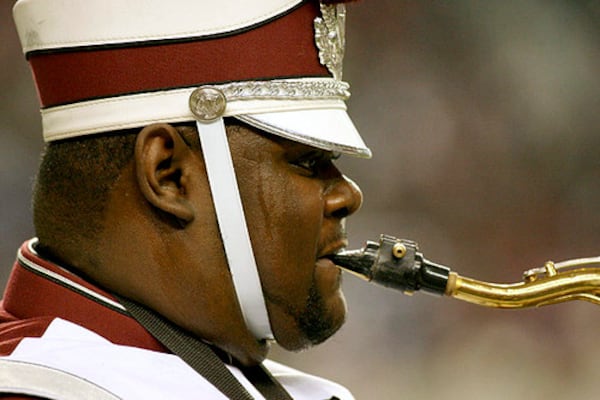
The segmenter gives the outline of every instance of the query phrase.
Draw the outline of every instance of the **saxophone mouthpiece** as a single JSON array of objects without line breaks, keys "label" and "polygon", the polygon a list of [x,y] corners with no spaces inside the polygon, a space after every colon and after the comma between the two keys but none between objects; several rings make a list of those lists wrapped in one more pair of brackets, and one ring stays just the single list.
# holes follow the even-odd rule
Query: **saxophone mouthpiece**
[{"label": "saxophone mouthpiece", "polygon": [[354,274],[365,280],[370,281],[395,289],[400,290],[406,294],[411,294],[416,291],[423,290],[432,294],[441,295],[445,294],[450,272],[448,268],[431,262],[425,259],[418,249],[418,245],[412,241],[397,238],[387,235],[381,235],[379,242],[367,241],[364,249],[344,251],[330,257],[332,261],[341,268]]}]

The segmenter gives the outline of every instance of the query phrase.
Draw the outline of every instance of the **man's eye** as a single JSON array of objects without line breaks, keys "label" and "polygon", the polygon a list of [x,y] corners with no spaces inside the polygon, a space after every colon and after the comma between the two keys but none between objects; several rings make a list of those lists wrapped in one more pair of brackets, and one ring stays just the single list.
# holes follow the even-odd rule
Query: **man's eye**
[{"label": "man's eye", "polygon": [[316,176],[322,168],[327,168],[326,165],[339,158],[340,154],[338,153],[315,151],[304,155],[291,162],[291,164],[302,169],[305,173],[311,176]]},{"label": "man's eye", "polygon": [[319,165],[320,160],[317,158],[304,158],[302,159],[296,160],[293,164],[298,167],[299,167],[312,176],[317,174],[317,172]]},{"label": "man's eye", "polygon": [[303,168],[310,170],[315,170],[318,164],[318,161],[320,160],[314,159],[307,159],[303,160],[300,160],[295,164]]}]

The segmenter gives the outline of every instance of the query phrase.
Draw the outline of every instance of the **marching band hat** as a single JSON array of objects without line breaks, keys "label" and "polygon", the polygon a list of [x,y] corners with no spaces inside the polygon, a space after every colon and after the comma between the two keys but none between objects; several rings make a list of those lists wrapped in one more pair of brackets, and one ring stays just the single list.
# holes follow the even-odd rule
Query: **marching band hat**
[{"label": "marching band hat", "polygon": [[154,122],[182,122],[231,116],[267,132],[319,148],[365,157],[372,155],[346,113],[345,101],[349,95],[349,85],[340,79],[344,46],[344,7],[339,0],[320,3],[316,0],[168,0],[62,0],[58,2],[43,0],[17,0],[13,11],[19,37],[33,73],[40,99],[44,140],[51,141],[129,128],[141,127]]}]

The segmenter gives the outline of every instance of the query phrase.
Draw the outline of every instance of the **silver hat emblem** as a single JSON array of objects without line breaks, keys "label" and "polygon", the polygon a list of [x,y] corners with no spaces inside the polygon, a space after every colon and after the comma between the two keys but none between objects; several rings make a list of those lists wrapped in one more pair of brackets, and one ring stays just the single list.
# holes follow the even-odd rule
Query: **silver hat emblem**
[{"label": "silver hat emblem", "polygon": [[342,67],[345,48],[345,26],[346,14],[345,5],[341,4],[330,4],[328,5],[320,3],[321,16],[314,19],[315,37],[316,46],[319,50],[319,58],[322,65],[326,66],[336,80],[342,80]]}]

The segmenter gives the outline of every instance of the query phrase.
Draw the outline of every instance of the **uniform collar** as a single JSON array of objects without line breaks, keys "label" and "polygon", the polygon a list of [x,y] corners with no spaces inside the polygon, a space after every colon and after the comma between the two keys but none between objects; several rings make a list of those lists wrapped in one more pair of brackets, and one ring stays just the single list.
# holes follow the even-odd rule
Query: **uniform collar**
[{"label": "uniform collar", "polygon": [[144,348],[157,351],[166,351],[164,347],[131,317],[123,305],[110,293],[78,276],[59,265],[44,258],[35,251],[36,239],[31,239],[23,244],[19,251],[7,285],[3,302],[4,310],[19,320],[35,319],[41,317],[57,317],[76,323],[101,335],[114,343]]}]

